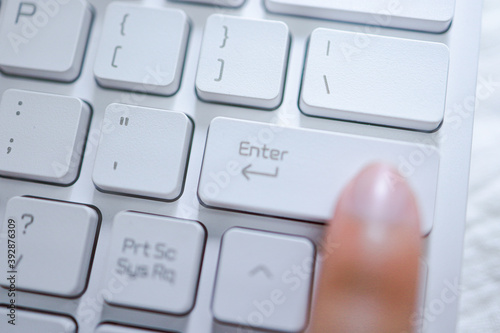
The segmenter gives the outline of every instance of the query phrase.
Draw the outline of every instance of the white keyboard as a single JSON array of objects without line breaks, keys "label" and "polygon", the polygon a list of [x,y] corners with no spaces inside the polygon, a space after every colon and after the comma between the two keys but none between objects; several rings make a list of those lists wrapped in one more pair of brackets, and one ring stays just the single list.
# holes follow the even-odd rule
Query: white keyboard
[{"label": "white keyboard", "polygon": [[419,300],[412,323],[416,332],[439,333],[455,331],[473,119],[480,23],[481,1],[460,0],[411,1],[231,0],[145,0],[141,1],[63,0],[7,0],[0,3],[0,266],[2,277],[0,295],[0,332],[85,333],[183,332],[188,333],[257,332],[306,332],[322,253],[329,250],[322,240],[324,225],[333,212],[340,191],[355,174],[370,162],[383,161],[394,164],[415,190],[422,219],[421,237],[424,243]]}]

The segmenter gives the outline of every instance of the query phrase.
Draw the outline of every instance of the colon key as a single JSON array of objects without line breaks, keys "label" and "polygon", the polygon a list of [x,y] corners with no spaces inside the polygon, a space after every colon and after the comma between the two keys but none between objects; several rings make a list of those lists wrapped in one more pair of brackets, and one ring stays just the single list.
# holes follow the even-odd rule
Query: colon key
[{"label": "colon key", "polygon": [[277,161],[283,161],[285,157],[289,152],[285,150],[281,150],[273,148],[270,148],[265,144],[261,146],[252,145],[249,141],[241,141],[239,147],[239,154],[242,156],[261,158],[265,159],[269,159]]}]

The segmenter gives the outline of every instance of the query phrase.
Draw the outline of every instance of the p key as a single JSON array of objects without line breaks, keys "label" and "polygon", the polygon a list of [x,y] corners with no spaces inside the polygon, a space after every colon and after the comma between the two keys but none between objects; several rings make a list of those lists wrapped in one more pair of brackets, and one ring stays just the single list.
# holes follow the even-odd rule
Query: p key
[{"label": "p key", "polygon": [[90,28],[92,17],[90,6],[85,0],[62,1],[58,0],[34,0],[28,1],[11,0],[2,2],[2,12],[0,20],[0,69],[8,74],[68,82],[75,80],[79,75]]}]

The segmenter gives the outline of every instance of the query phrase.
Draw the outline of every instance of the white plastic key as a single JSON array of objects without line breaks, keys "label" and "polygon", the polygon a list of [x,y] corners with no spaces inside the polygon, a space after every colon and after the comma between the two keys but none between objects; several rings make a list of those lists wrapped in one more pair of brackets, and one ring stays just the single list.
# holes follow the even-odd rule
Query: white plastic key
[{"label": "white plastic key", "polygon": [[102,33],[95,64],[94,73],[97,80],[102,86],[112,88],[136,91],[162,95],[172,95],[179,89],[184,61],[189,30],[188,18],[182,10],[159,8],[152,8],[134,4],[113,2],[107,7]]},{"label": "white plastic key", "polygon": [[197,222],[146,214],[123,212],[117,215],[113,223],[112,234],[107,271],[107,282],[117,278],[124,282],[123,290],[107,300],[109,304],[181,315],[188,313],[193,307],[201,264],[205,240],[205,229]]},{"label": "white plastic key", "polygon": [[[373,162],[384,162],[393,164],[406,177],[415,191],[422,218],[422,235],[430,233],[433,223],[439,161],[437,150],[431,146],[318,131],[287,128],[267,124],[222,118],[216,118],[211,123],[208,136],[198,192],[200,200],[207,206],[274,216],[321,222],[326,222],[331,218],[339,195],[344,186],[364,167]],[[388,181],[398,181],[398,179],[388,179]]]},{"label": "white plastic key", "polygon": [[417,302],[416,309],[413,315],[414,320],[412,320],[412,326],[413,332],[418,333],[423,333],[424,320],[426,311],[425,310],[426,294],[428,279],[428,266],[425,261],[421,260],[419,268],[420,269],[419,276],[419,282],[417,298]]},{"label": "white plastic key", "polygon": [[95,333],[162,333],[164,332],[157,331],[153,331],[149,329],[143,329],[145,330],[129,327],[123,326],[115,324],[102,324],[104,325],[99,325],[96,330]]},{"label": "white plastic key", "polygon": [[62,1],[58,0],[34,0],[28,1],[10,0],[2,3],[2,13],[0,20],[0,69],[8,74],[68,82],[75,80],[79,74],[81,68],[92,19],[92,14],[90,6],[85,0]]},{"label": "white plastic key", "polygon": [[[319,28],[313,32],[310,39],[300,99],[300,107],[303,112],[310,115],[413,129],[423,131],[432,131],[439,127],[444,117],[448,74],[449,50],[444,44],[371,35],[361,35],[354,33]],[[362,48],[358,42],[361,37],[367,41]]]},{"label": "white plastic key", "polygon": [[418,1],[408,0],[386,1],[388,0],[338,0],[334,1],[322,0],[265,0],[266,7],[272,12],[326,19],[345,21],[364,24],[397,28],[416,30],[439,33],[447,30],[454,16],[455,4],[455,0],[422,0]]},{"label": "white plastic key", "polygon": [[247,0],[175,0],[173,1],[184,2],[188,2],[204,4],[211,5],[227,7],[238,7],[242,6],[245,2]]},{"label": "white plastic key", "polygon": [[312,286],[315,257],[314,245],[308,240],[304,238],[236,228],[225,233],[223,237],[212,306],[214,316],[218,321],[240,326],[284,332],[298,332],[303,330],[307,323],[310,294]]},{"label": "white plastic key", "polygon": [[64,185],[69,185],[76,180],[80,165],[91,113],[89,106],[78,98],[10,89],[4,92],[0,105],[0,176],[45,182]]},{"label": "white plastic key", "polygon": [[[66,297],[75,297],[81,294],[85,288],[89,271],[96,236],[99,217],[95,210],[87,206],[76,204],[25,197],[15,197],[8,201],[5,216],[3,220],[1,247],[0,252],[3,258],[7,258],[6,252],[8,240],[14,240],[16,245],[16,258],[15,263],[8,263],[6,259],[0,262],[0,267],[3,272],[15,270],[18,276],[16,287],[23,290]],[[8,237],[10,229],[16,229],[15,238]],[[1,279],[2,286],[7,286],[7,280]]]},{"label": "white plastic key", "polygon": [[196,90],[201,100],[230,104],[240,105],[268,109],[276,108],[281,103],[289,48],[289,35],[288,28],[284,23],[275,21],[255,20],[215,14],[208,18],[205,28],[196,80]]},{"label": "white plastic key", "polygon": [[[47,332],[62,333],[77,333],[77,326],[75,321],[69,317],[19,309],[16,309],[13,317],[11,317],[10,309],[7,309],[4,305],[0,309],[0,315],[4,320],[0,320],[0,332],[30,333],[34,331],[43,333]],[[8,323],[12,320],[14,324]]]},{"label": "white plastic key", "polygon": [[116,104],[111,104],[106,110],[101,132],[101,136],[94,167],[93,180],[97,188],[104,191],[168,200],[175,200],[181,195],[192,134],[193,124],[184,113]]}]

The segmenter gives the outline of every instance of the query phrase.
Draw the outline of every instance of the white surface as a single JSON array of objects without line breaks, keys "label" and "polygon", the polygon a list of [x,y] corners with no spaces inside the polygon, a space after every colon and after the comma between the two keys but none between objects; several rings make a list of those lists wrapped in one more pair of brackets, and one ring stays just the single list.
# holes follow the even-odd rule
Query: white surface
[{"label": "white surface", "polygon": [[174,200],[181,195],[191,141],[193,125],[189,118],[184,113],[116,104],[112,104],[106,109],[93,175],[93,181],[98,188],[104,191],[170,200]]},{"label": "white surface", "polygon": [[0,104],[0,142],[2,154],[0,161],[0,175],[66,185],[74,182],[78,174],[79,169],[91,114],[89,106],[78,98],[19,90],[7,90],[3,95]]},{"label": "white surface", "polygon": [[220,321],[237,325],[241,329],[246,326],[259,329],[277,330],[283,332],[298,332],[304,329],[307,322],[311,285],[313,278],[315,248],[313,244],[305,238],[295,237],[236,228],[225,233],[223,237],[214,294],[213,311],[215,318]]},{"label": "white surface", "polygon": [[0,315],[4,320],[0,320],[0,331],[6,333],[12,332],[17,333],[31,333],[35,332],[46,333],[77,333],[77,327],[74,321],[67,317],[61,316],[16,309],[16,316],[15,327],[7,323],[8,313],[6,308],[2,306],[0,309]]},{"label": "white surface", "polygon": [[206,24],[200,56],[196,81],[196,87],[199,97],[204,100],[269,109],[275,108],[280,104],[282,99],[289,48],[289,29],[283,22],[245,19],[216,14],[209,17]]},{"label": "white surface", "polygon": [[[207,206],[321,222],[326,222],[331,218],[338,197],[348,181],[367,165],[380,161],[400,166],[400,172],[407,177],[416,194],[422,218],[422,235],[427,235],[431,230],[433,225],[439,158],[437,151],[429,146],[420,146],[384,140],[368,140],[364,138],[324,132],[293,129],[273,126],[266,124],[234,120],[226,118],[217,118],[211,122],[198,193],[202,202]],[[398,179],[389,180],[397,183]],[[348,159],[343,157],[350,155]]]},{"label": "white surface", "polygon": [[[16,250],[17,288],[36,292],[56,295],[66,297],[74,297],[82,293],[86,285],[98,222],[98,216],[95,210],[89,207],[81,205],[22,197],[15,197],[8,202],[6,212],[3,221],[2,235],[7,235],[8,219],[15,220],[16,230]],[[6,258],[6,239],[4,238],[1,243],[2,258]],[[11,267],[7,268],[7,261],[3,260],[0,265],[3,272],[7,272]],[[4,278],[0,283],[5,287],[7,283]]]},{"label": "white surface", "polygon": [[123,290],[106,299],[110,304],[170,313],[180,315],[188,313],[193,306],[196,293],[206,234],[202,226],[196,222],[181,220],[159,216],[141,214],[129,212],[123,212],[116,216],[113,225],[106,279],[104,286],[117,277],[124,281]]},{"label": "white surface", "polygon": [[94,69],[95,77],[101,85],[106,87],[144,92],[165,95],[172,95],[178,90],[180,83],[189,32],[189,27],[186,14],[182,11],[165,9],[160,10],[132,4],[113,2],[108,6]]},{"label": "white surface", "polygon": [[361,42],[359,34],[325,29],[317,29],[311,34],[303,81],[300,105],[302,111],[310,115],[428,131],[435,130],[441,123],[444,117],[449,60],[449,51],[445,44],[369,35],[363,36],[365,42]]},{"label": "white surface", "polygon": [[433,32],[443,32],[448,28],[453,18],[455,5],[455,0],[422,0],[418,1],[406,0],[391,1],[383,0],[338,0],[334,1],[326,0],[264,0],[268,9],[274,12],[328,19],[347,21],[365,24],[376,25]]},{"label": "white surface", "polygon": [[[462,280],[459,323],[458,328],[458,333],[500,333],[500,170],[500,33],[500,3],[496,0],[485,0],[479,72],[479,84],[476,116],[475,120],[468,208]],[[494,85],[484,84],[492,81]]]},{"label": "white surface", "polygon": [[89,32],[92,14],[87,2],[83,0],[63,1],[52,1],[36,0],[28,2],[19,0],[10,0],[4,2],[0,19],[0,68],[4,73],[64,81],[72,81],[77,78],[80,71]]}]

